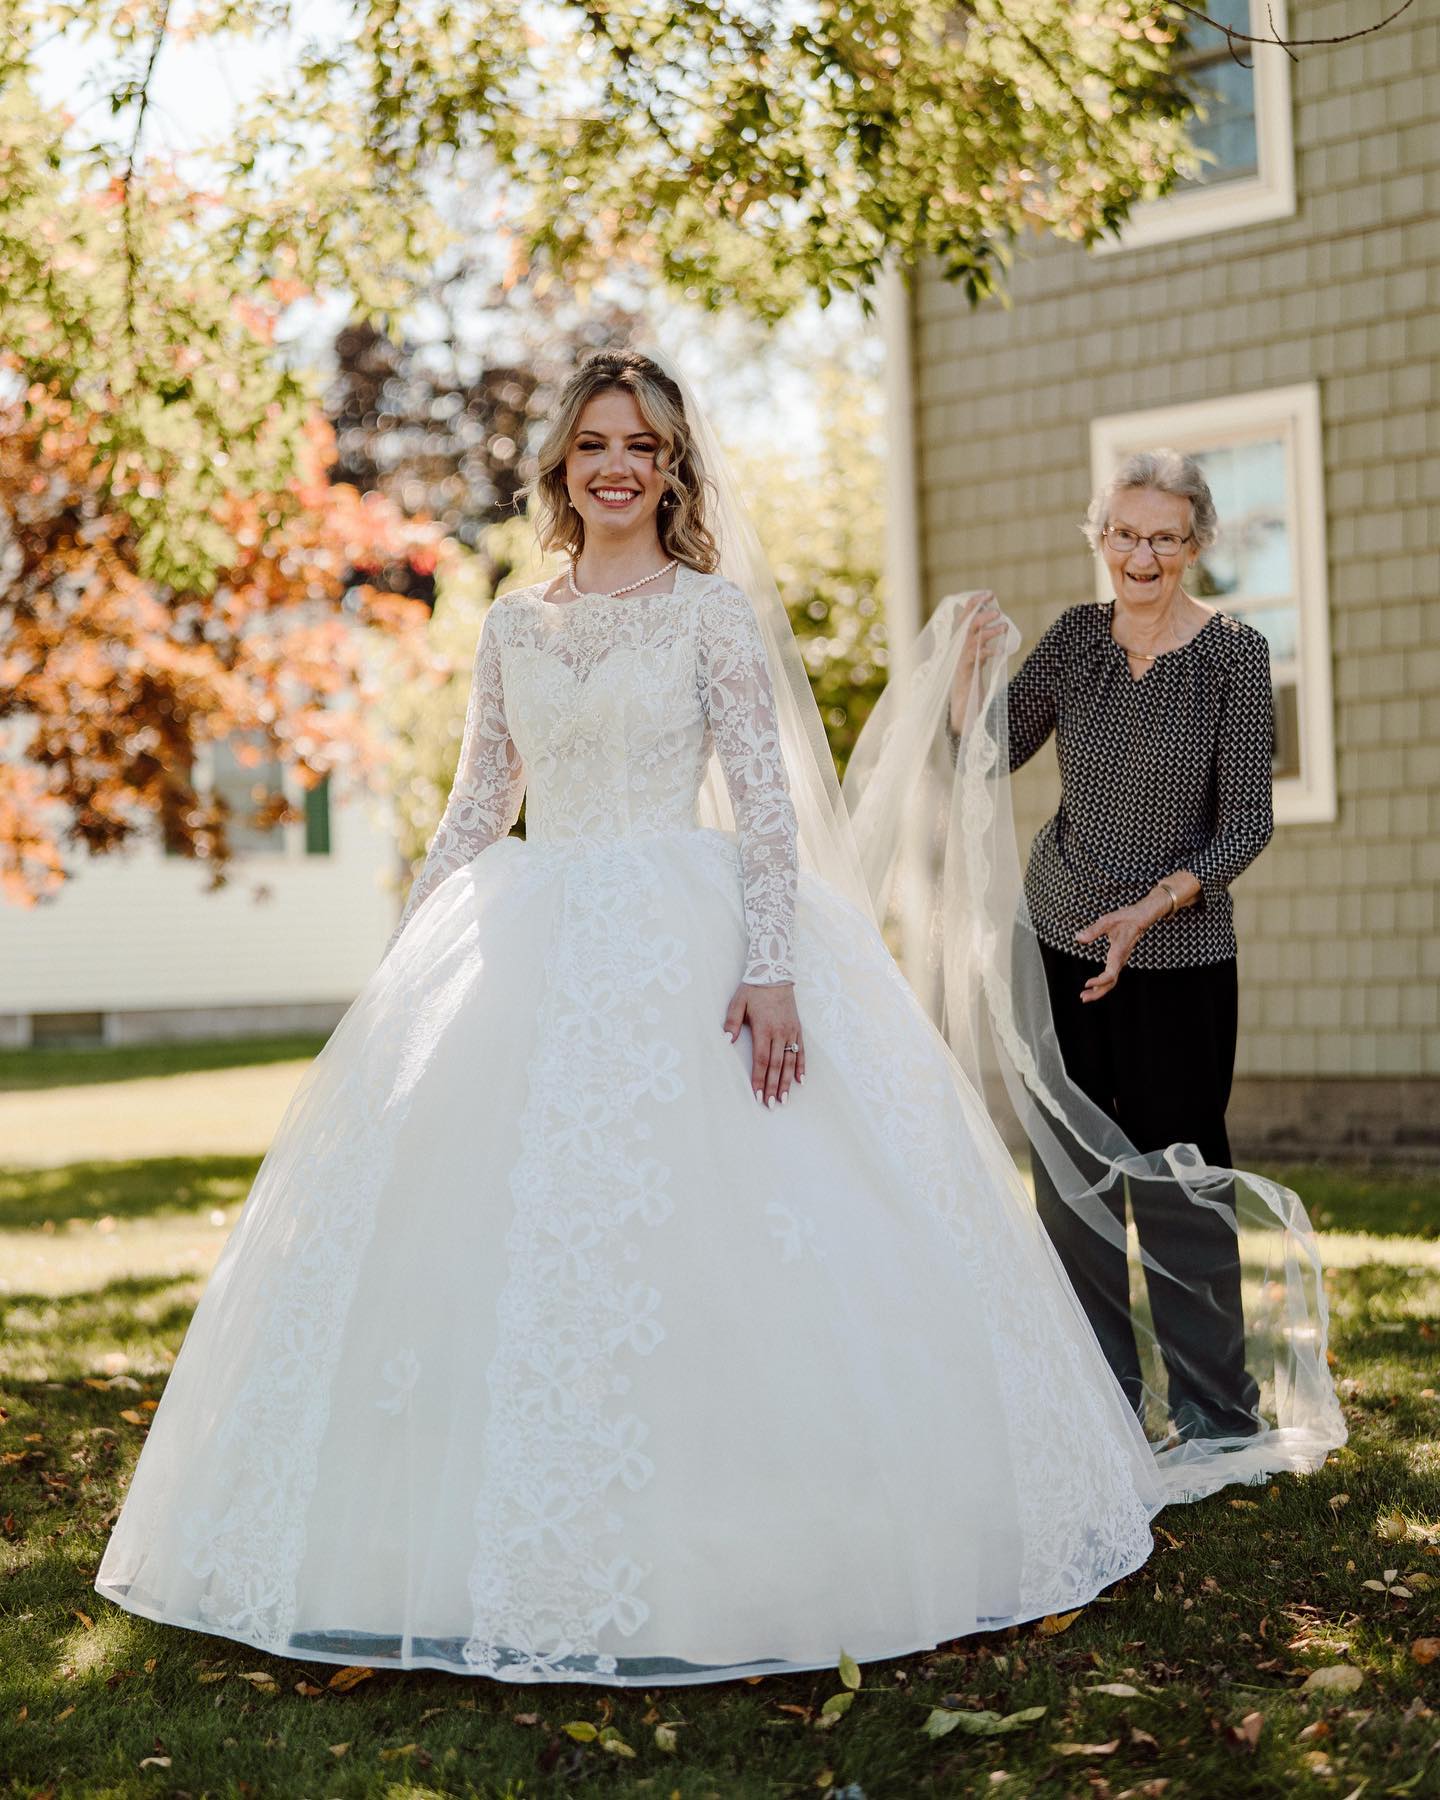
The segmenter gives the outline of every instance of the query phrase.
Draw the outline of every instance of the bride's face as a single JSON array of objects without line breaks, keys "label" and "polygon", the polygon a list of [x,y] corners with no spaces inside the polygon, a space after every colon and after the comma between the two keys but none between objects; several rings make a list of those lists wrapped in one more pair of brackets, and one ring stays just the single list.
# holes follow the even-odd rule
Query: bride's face
[{"label": "bride's face", "polygon": [[662,445],[657,434],[648,426],[632,394],[614,388],[594,396],[582,410],[566,454],[565,475],[568,494],[589,536],[592,532],[609,539],[654,533],[656,513],[666,487],[656,462]]}]

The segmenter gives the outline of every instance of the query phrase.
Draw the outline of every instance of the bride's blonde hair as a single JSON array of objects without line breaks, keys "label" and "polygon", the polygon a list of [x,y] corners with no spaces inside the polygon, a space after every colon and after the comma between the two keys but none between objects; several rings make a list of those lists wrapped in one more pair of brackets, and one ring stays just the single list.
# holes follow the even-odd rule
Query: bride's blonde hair
[{"label": "bride's blonde hair", "polygon": [[565,482],[565,458],[579,419],[588,403],[598,395],[614,389],[631,394],[646,424],[662,445],[656,463],[665,485],[655,524],[664,554],[705,573],[715,570],[719,561],[718,547],[705,522],[706,476],[687,421],[680,387],[659,365],[637,351],[599,349],[582,362],[565,384],[537,456],[538,471],[527,492],[536,504],[536,529],[542,551],[560,550],[578,557],[584,542],[584,523],[570,500]]}]

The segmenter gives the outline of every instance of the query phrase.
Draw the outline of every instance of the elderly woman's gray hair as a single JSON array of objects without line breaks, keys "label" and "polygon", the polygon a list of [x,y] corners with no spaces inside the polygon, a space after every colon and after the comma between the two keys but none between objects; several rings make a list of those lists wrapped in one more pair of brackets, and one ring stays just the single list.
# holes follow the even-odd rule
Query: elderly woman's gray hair
[{"label": "elderly woman's gray hair", "polygon": [[1169,447],[1132,453],[1121,463],[1107,484],[1094,495],[1081,526],[1092,548],[1097,551],[1112,501],[1117,492],[1136,489],[1150,489],[1185,499],[1191,503],[1191,527],[1198,549],[1208,548],[1215,540],[1219,522],[1211,491],[1198,461]]}]

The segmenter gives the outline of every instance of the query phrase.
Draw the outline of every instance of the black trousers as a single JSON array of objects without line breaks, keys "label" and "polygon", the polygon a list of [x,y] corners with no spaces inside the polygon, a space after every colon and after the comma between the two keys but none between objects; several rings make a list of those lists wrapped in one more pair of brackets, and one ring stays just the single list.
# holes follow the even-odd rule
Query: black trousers
[{"label": "black trousers", "polygon": [[[1100,1000],[1082,1004],[1079,992],[1100,966],[1041,945],[1059,1047],[1071,1080],[1123,1129],[1136,1149],[1146,1153],[1176,1143],[1194,1143],[1208,1164],[1228,1168],[1232,1160],[1224,1118],[1233,1078],[1238,1019],[1236,961],[1163,972],[1126,968],[1115,987]],[[1227,1218],[1190,1199],[1173,1181],[1128,1179],[1129,1205],[1141,1247],[1168,1275],[1146,1268],[1152,1319],[1167,1373],[1171,1418],[1183,1437],[1250,1435],[1257,1429],[1258,1387],[1245,1368],[1239,1242]],[[1143,1417],[1143,1381],[1130,1310],[1128,1259],[1063,1202],[1038,1156],[1034,1158],[1038,1211],[1125,1395]],[[1103,1203],[1124,1230],[1126,1197],[1117,1182],[1104,1190]],[[1087,1176],[1097,1179],[1100,1166],[1074,1143],[1066,1147]],[[1233,1204],[1233,1192],[1224,1189],[1211,1197]]]}]

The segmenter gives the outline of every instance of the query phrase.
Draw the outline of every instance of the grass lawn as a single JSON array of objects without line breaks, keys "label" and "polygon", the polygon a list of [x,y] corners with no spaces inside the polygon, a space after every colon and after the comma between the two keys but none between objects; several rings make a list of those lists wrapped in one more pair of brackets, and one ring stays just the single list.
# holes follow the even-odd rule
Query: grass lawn
[{"label": "grass lawn", "polygon": [[[554,1687],[511,1689],[430,1672],[368,1675],[347,1687],[334,1670],[143,1622],[104,1603],[89,1586],[152,1411],[200,1290],[251,1179],[256,1158],[196,1154],[0,1172],[0,1794],[295,1797],[469,1795],[525,1800],[576,1795],[864,1800],[973,1795],[1198,1800],[1247,1795],[1440,1796],[1440,1660],[1426,1660],[1440,1627],[1440,1182],[1420,1178],[1286,1171],[1326,1226],[1335,1352],[1353,1439],[1318,1475],[1228,1493],[1160,1515],[1151,1562],[1058,1630],[1030,1626],[866,1669],[848,1710],[822,1710],[845,1687],[838,1673],[649,1693]],[[1342,1664],[1353,1689],[1305,1692],[1307,1676]]]}]

